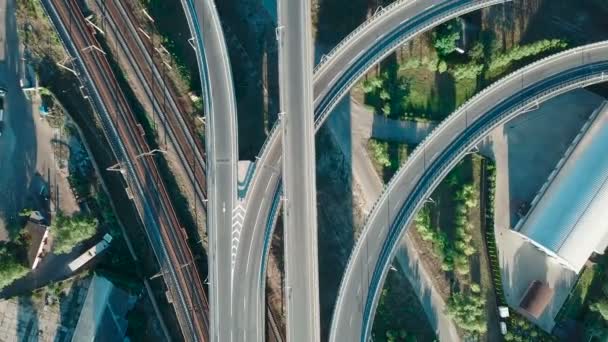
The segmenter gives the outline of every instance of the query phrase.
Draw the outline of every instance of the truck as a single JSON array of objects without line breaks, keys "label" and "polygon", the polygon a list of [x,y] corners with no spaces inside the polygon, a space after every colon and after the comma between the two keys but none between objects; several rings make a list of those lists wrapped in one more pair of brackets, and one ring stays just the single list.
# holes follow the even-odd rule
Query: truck
[{"label": "truck", "polygon": [[109,234],[105,234],[102,240],[78,257],[68,264],[69,269],[73,272],[76,271],[87,263],[102,252],[106,250],[109,246],[112,240],[112,236]]},{"label": "truck", "polygon": [[0,88],[0,136],[2,136],[4,124],[4,98],[6,94],[6,90],[4,88]]}]

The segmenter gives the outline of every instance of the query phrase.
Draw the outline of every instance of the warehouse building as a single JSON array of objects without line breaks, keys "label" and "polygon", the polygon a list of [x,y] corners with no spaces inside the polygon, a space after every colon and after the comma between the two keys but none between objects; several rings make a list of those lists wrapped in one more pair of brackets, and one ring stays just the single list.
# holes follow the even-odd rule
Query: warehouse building
[{"label": "warehouse building", "polygon": [[595,117],[588,121],[531,204],[529,211],[520,221],[514,230],[537,247],[578,274],[593,253],[603,254],[608,244],[608,105],[605,103],[594,113]]}]

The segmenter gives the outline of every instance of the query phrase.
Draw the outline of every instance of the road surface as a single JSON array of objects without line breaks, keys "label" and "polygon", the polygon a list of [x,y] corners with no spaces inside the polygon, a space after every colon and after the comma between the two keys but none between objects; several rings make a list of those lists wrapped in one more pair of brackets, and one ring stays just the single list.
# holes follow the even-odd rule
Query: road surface
[{"label": "road surface", "polygon": [[283,152],[284,221],[285,293],[287,341],[295,341],[312,342],[320,340],[320,323],[318,274],[315,152],[312,73],[313,73],[313,46],[311,22],[310,0],[279,0],[278,4],[279,74],[282,137],[285,148]]},{"label": "road surface", "polygon": [[[403,44],[418,35],[442,23],[460,15],[485,7],[504,2],[509,0],[419,0],[417,1],[398,1],[389,6],[355,30],[353,34],[342,41],[321,66],[316,66],[313,81],[315,112],[315,128],[319,129],[331,111],[356,82],[361,77],[376,63]],[[280,203],[280,180],[282,148],[279,125],[275,126],[256,160],[256,168],[245,199],[247,204],[236,257],[234,284],[240,284],[234,291],[233,311],[237,316],[238,326],[234,330],[234,334],[255,340],[264,329],[265,269],[268,249]]]},{"label": "road surface", "polygon": [[421,143],[391,181],[372,212],[350,258],[341,284],[330,331],[330,341],[367,341],[370,335],[373,318],[383,282],[399,242],[414,215],[453,166],[494,128],[516,116],[537,106],[540,102],[569,90],[603,81],[608,73],[608,41],[567,51],[540,61],[512,74],[486,89],[462,106],[448,118]]},{"label": "road surface", "polygon": [[234,334],[232,326],[237,323],[233,315],[232,307],[234,298],[232,293],[234,285],[233,280],[234,231],[240,231],[238,224],[233,227],[233,210],[238,210],[237,189],[237,172],[238,154],[236,101],[234,96],[233,81],[225,40],[215,5],[212,0],[181,0],[184,8],[194,40],[198,59],[200,77],[202,84],[206,123],[206,134],[208,195],[207,218],[210,310],[210,339],[217,342],[232,341]]}]

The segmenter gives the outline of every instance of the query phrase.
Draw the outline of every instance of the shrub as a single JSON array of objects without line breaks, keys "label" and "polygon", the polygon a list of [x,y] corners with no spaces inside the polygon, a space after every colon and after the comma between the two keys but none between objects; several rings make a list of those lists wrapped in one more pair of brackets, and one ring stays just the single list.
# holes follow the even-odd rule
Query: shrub
[{"label": "shrub", "polygon": [[438,55],[442,56],[446,56],[455,51],[457,47],[456,43],[460,37],[460,29],[461,25],[459,19],[455,19],[441,25],[433,32],[432,36],[433,44],[436,50]]},{"label": "shrub", "polygon": [[564,41],[559,39],[547,39],[524,45],[517,45],[507,52],[494,56],[488,68],[490,74],[496,74],[498,71],[507,67],[512,63],[531,56],[537,55],[550,50],[557,50],[566,48],[568,44]]}]

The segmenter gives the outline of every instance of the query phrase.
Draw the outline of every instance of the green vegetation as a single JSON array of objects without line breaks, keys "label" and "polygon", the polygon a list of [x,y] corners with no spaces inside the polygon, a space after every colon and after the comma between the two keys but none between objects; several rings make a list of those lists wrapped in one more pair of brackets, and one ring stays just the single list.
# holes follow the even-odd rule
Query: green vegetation
[{"label": "green vegetation", "polygon": [[589,296],[595,279],[600,271],[598,265],[593,265],[584,268],[579,277],[572,291],[569,295],[557,316],[555,321],[559,321],[565,319],[575,319],[579,316],[583,309],[583,305],[586,303]]},{"label": "green vegetation", "polygon": [[494,207],[496,183],[496,169],[493,161],[485,158],[486,186],[486,203],[487,201],[485,216],[486,221],[485,228],[485,237],[487,252],[490,264],[491,272],[497,303],[503,306],[507,305],[505,296],[503,290],[500,268],[494,230]]},{"label": "green vegetation", "polygon": [[388,342],[399,341],[411,342],[418,341],[431,341],[435,339],[434,333],[428,322],[424,311],[416,294],[403,274],[397,271],[391,271],[388,275],[379,300],[377,312],[374,320],[372,333],[374,341],[384,341]]},{"label": "green vegetation", "polygon": [[94,236],[97,230],[98,220],[93,218],[81,215],[70,217],[60,214],[55,217],[50,228],[54,238],[54,252],[60,254],[69,253],[77,244]]},{"label": "green vegetation", "polygon": [[425,207],[416,215],[415,222],[416,229],[422,239],[431,242],[438,257],[442,262],[441,266],[443,271],[455,271],[461,275],[468,275],[470,271],[469,257],[475,253],[477,249],[471,244],[472,237],[471,233],[472,225],[468,220],[469,212],[472,208],[478,206],[479,199],[475,190],[471,184],[458,184],[457,174],[453,170],[448,177],[448,183],[454,190],[455,195],[454,200],[456,204],[454,223],[455,231],[455,237],[452,242],[448,240],[447,234],[436,227],[432,226],[429,207]]},{"label": "green vegetation", "polygon": [[472,284],[470,293],[454,293],[449,299],[446,306],[446,314],[453,319],[456,325],[467,333],[468,335],[473,336],[484,334],[487,330],[486,323],[486,319],[485,300],[480,293],[479,285],[475,284]]},{"label": "green vegetation", "polygon": [[498,54],[492,57],[492,59],[488,66],[488,71],[490,75],[496,75],[503,71],[514,62],[533,56],[535,56],[551,50],[560,50],[565,49],[568,45],[565,41],[558,39],[546,39],[525,45],[516,45],[510,50],[504,53]]},{"label": "green vegetation", "polygon": [[504,52],[492,32],[483,31],[476,37],[468,37],[477,40],[471,43],[471,47],[463,54],[456,53],[461,27],[461,19],[455,19],[436,28],[431,34],[430,51],[423,49],[421,54],[394,60],[390,59],[382,65],[380,71],[374,76],[370,75],[362,84],[362,89],[365,95],[365,102],[373,107],[376,113],[395,119],[423,121],[434,120],[439,121],[487,85],[510,72],[522,62],[532,61],[532,57],[540,57],[547,53],[564,49],[568,46],[565,41],[557,39],[545,39],[522,45],[517,45]]},{"label": "green vegetation", "polygon": [[555,341],[556,339],[529,322],[527,319],[515,312],[511,311],[511,314],[507,321],[508,331],[504,337],[505,341],[524,342],[532,341],[545,342]]},{"label": "green vegetation", "polygon": [[21,40],[28,48],[30,58],[34,61],[34,65],[40,67],[38,63],[48,58],[55,62],[60,62],[65,54],[59,37],[51,24],[49,19],[46,15],[39,0],[29,0],[25,1],[16,1],[16,13],[19,22],[28,24],[24,26],[18,26],[18,32]]},{"label": "green vegetation", "polygon": [[28,273],[29,269],[24,266],[18,259],[16,255],[17,253],[14,248],[10,248],[7,244],[2,244],[0,247],[0,289],[2,289],[16,280],[23,277]]},{"label": "green vegetation", "polygon": [[370,156],[371,157],[376,170],[385,183],[388,182],[397,171],[402,163],[407,159],[408,151],[408,144],[399,143],[392,141],[386,141],[372,138],[368,140],[367,149]]},{"label": "green vegetation", "polygon": [[393,65],[390,70],[385,71],[378,76],[366,78],[363,82],[363,90],[367,95],[369,99],[373,104],[377,111],[381,112],[386,117],[394,117],[403,111],[403,100],[407,95],[409,87],[409,82],[403,77],[396,76],[396,65]]},{"label": "green vegetation", "polygon": [[388,152],[388,142],[384,141],[384,142],[371,138],[368,142],[369,150],[371,151],[373,160],[381,166],[386,167],[390,167],[391,163]]},{"label": "green vegetation", "polygon": [[460,39],[460,32],[462,25],[461,19],[457,18],[438,26],[432,34],[433,41],[433,45],[440,56],[446,56],[457,50],[456,42]]},{"label": "green vegetation", "polygon": [[[485,236],[486,246],[490,263],[490,271],[493,281],[497,304],[503,306],[507,306],[505,295],[504,295],[497,249],[494,231],[494,207],[496,183],[496,169],[494,163],[489,159],[484,159],[486,178],[486,191],[487,200],[485,216],[486,221],[485,228]],[[554,341],[555,339],[531,323],[525,318],[513,310],[510,310],[510,317],[506,319],[508,333],[504,336],[506,341],[515,341],[519,342],[530,341]]]}]

